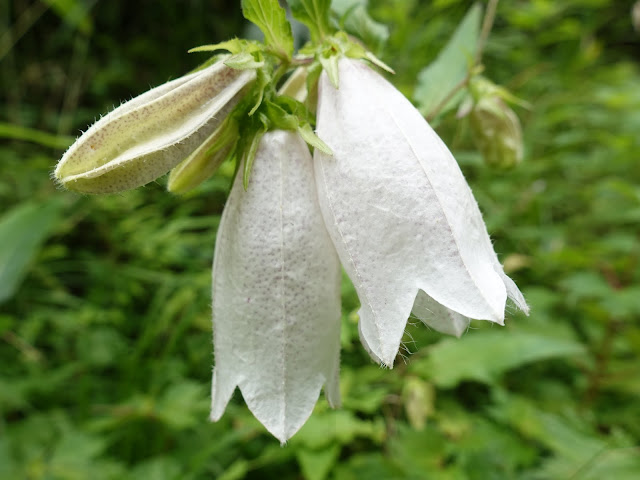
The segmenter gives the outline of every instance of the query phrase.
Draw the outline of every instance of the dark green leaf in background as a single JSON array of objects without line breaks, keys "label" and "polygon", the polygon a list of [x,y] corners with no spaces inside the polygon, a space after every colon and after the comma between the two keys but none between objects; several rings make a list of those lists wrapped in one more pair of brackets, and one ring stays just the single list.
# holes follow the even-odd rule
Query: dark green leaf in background
[{"label": "dark green leaf in background", "polygon": [[412,370],[424,372],[439,387],[450,388],[465,380],[474,380],[480,382],[492,383],[508,370],[533,362],[560,356],[585,355],[585,349],[579,342],[553,337],[546,337],[530,333],[509,331],[500,332],[489,331],[464,336],[460,339],[445,339],[430,349],[429,358],[414,362],[409,366]]}]

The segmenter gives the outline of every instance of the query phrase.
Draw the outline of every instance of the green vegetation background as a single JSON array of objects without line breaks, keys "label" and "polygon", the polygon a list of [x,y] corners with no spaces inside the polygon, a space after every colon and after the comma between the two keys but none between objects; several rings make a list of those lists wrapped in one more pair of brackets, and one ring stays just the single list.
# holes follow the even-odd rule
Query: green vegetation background
[{"label": "green vegetation background", "polygon": [[[185,50],[248,32],[238,4],[221,0],[160,1],[18,0],[1,3],[0,18],[0,479],[8,479],[374,479],[640,479],[640,35],[631,27],[631,0],[502,1],[485,56],[486,74],[532,104],[532,110],[516,109],[524,125],[526,161],[509,172],[486,168],[470,139],[468,124],[449,115],[437,129],[456,154],[481,206],[498,253],[532,305],[531,317],[511,313],[504,328],[476,322],[462,340],[447,338],[416,324],[408,328],[405,357],[389,372],[370,362],[357,340],[357,297],[346,282],[343,289],[342,410],[331,411],[322,399],[306,426],[283,449],[251,416],[238,393],[220,423],[207,422],[211,368],[210,267],[217,226],[229,186],[230,172],[222,172],[192,195],[177,198],[165,192],[161,181],[122,195],[85,197],[58,190],[48,176],[70,138],[118,103],[191,69],[206,58]],[[393,81],[410,97],[421,69],[434,59],[471,3],[453,0],[370,0],[371,17],[389,26],[390,39],[377,53],[398,72]]]}]

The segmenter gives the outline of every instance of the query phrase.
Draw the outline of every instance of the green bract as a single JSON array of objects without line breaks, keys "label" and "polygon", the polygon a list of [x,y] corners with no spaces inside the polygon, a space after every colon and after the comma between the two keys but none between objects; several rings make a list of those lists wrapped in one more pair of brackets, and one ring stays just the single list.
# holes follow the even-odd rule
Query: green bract
[{"label": "green bract", "polygon": [[225,117],[244,95],[248,86],[255,78],[254,70],[235,70],[220,61],[204,69],[187,75],[157,87],[123,104],[102,118],[91,127],[67,150],[54,171],[55,178],[66,188],[84,193],[111,193],[135,188],[154,180],[164,174],[197,149],[220,125]]}]

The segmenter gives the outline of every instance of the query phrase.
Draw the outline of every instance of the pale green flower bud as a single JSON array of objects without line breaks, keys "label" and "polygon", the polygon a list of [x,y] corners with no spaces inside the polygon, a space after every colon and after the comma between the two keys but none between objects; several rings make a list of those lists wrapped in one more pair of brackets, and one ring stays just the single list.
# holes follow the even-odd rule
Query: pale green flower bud
[{"label": "pale green flower bud", "polygon": [[515,113],[503,100],[501,93],[505,91],[478,76],[471,81],[470,90],[474,99],[474,104],[469,116],[474,140],[486,163],[491,166],[502,168],[510,168],[521,162],[523,158],[523,148],[522,131],[519,119]]},{"label": "pale green flower bud", "polygon": [[248,85],[255,79],[255,72],[251,70],[235,70],[220,62],[206,68],[161,85],[123,104],[102,118],[86,131],[65,153],[54,171],[54,177],[66,188],[84,193],[106,193],[123,191],[141,186],[156,179],[167,172],[195,150],[220,126],[226,116],[245,93]]}]

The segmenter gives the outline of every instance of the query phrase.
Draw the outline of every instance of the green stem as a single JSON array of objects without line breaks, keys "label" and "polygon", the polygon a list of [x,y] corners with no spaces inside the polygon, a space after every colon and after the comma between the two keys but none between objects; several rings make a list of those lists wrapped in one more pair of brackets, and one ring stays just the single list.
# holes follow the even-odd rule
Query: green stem
[{"label": "green stem", "polygon": [[495,18],[497,7],[499,0],[489,0],[485,13],[475,56],[475,65],[479,65],[481,62],[483,53],[487,40],[492,29]]}]

